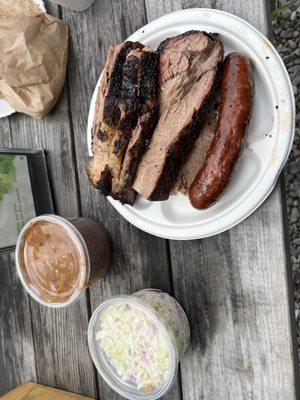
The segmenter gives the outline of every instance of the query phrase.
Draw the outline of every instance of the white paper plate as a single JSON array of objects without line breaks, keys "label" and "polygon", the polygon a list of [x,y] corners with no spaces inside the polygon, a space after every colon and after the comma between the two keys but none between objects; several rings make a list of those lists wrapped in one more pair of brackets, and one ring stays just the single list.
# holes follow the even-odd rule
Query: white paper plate
[{"label": "white paper plate", "polygon": [[[5,100],[1,99],[0,100],[0,118],[2,118],[10,115],[14,113],[15,111]],[[40,8],[42,12],[46,12],[45,5],[44,7],[44,2],[41,0],[33,0],[33,2],[37,4]]]},{"label": "white paper plate", "polygon": [[[254,112],[251,121],[246,145],[240,157],[238,168],[223,195],[211,208],[200,212],[191,206],[187,197],[180,194],[170,197],[166,202],[150,202],[139,197],[133,206],[123,205],[109,197],[110,202],[124,218],[137,227],[149,233],[165,238],[183,240],[202,238],[220,233],[239,223],[252,213],[267,197],[272,190],[291,150],[294,132],[295,109],[292,88],[288,74],[280,57],[269,40],[247,22],[231,14],[211,9],[190,9],[176,12],[163,16],[140,29],[127,39],[134,41],[139,41],[149,45],[154,49],[165,39],[192,29],[220,33],[225,50],[225,54],[232,51],[239,51],[247,55],[254,66],[255,90]],[[93,95],[89,112],[87,133],[89,151],[91,155],[91,129],[100,77]]]}]

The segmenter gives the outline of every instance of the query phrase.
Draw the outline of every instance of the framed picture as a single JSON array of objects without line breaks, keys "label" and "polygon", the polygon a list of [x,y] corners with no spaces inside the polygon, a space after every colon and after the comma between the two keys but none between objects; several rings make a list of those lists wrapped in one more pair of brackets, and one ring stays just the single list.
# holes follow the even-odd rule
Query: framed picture
[{"label": "framed picture", "polygon": [[0,149],[0,252],[13,251],[16,243],[19,232],[28,221],[36,216],[47,213],[53,213],[53,205],[47,171],[45,155],[43,150],[13,149]]}]

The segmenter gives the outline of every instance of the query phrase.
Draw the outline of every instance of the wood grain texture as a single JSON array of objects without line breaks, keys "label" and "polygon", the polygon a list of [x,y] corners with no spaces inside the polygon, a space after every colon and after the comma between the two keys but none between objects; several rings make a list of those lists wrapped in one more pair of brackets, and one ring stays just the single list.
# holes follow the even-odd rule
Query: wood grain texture
[{"label": "wood grain texture", "polygon": [[[87,148],[86,133],[87,118],[91,96],[104,64],[108,46],[120,42],[140,27],[146,23],[146,17],[144,3],[138,0],[117,1],[103,0],[94,2],[92,7],[80,16],[65,9],[63,10],[62,17],[69,25],[71,35],[69,72],[68,79],[70,113],[74,132],[80,191],[82,213],[102,222],[107,228],[111,235],[114,245],[114,261],[116,265],[105,277],[94,283],[90,289],[91,309],[92,311],[106,298],[112,295],[130,293],[146,287],[156,287],[166,290],[171,291],[168,260],[165,241],[142,232],[122,219],[104,197],[90,185],[86,173]],[[108,387],[98,375],[100,400],[115,400],[121,398]],[[181,398],[180,389],[177,383],[165,399],[176,400]]]},{"label": "wood grain texture", "polygon": [[24,290],[15,273],[14,257],[12,253],[0,255],[0,352],[0,397],[25,381],[32,380],[36,380],[36,362],[32,334],[29,299]]},{"label": "wood grain texture", "polygon": [[[188,352],[181,364],[181,374],[183,395],[183,399],[246,399],[296,399],[295,368],[291,327],[290,298],[284,237],[281,193],[278,185],[270,197],[251,217],[228,232],[208,239],[190,242],[170,242],[170,249],[175,293],[177,298],[186,309],[192,325],[192,342]],[[235,14],[250,22],[262,32],[267,34],[267,20],[265,2],[255,1],[246,4],[242,1],[149,1],[146,2],[147,16],[151,20],[168,11],[194,7],[216,7]]]},{"label": "wood grain texture", "polygon": [[[88,319],[87,299],[85,295],[79,302],[65,310],[54,310],[41,306],[30,298],[31,316],[27,307],[23,309],[24,318],[32,319],[33,338],[27,338],[28,331],[16,331],[15,333],[21,343],[33,340],[34,348],[36,367],[36,379],[39,383],[90,396],[95,398],[95,374],[93,365],[89,355],[86,340],[86,331]],[[73,147],[73,141],[67,101],[67,92],[65,87],[58,103],[50,114],[40,121],[21,114],[14,114],[9,119],[10,126],[9,131],[10,142],[5,146],[12,146],[18,148],[45,148],[50,180],[56,213],[63,216],[74,216],[79,214],[79,206],[77,194],[75,153]],[[22,372],[33,366],[30,359],[23,359],[24,364],[19,362],[16,374],[22,376]],[[59,16],[59,8],[51,3],[46,1],[46,8],[50,14]],[[10,348],[12,359],[17,356],[19,350],[17,342],[15,346]],[[8,118],[0,120],[1,127],[7,125]],[[17,308],[14,313],[19,314],[21,310]],[[13,274],[15,267],[11,264]]]},{"label": "wood grain texture", "polygon": [[[36,374],[34,348],[33,344],[30,311],[30,305],[26,294],[21,286],[15,273],[13,254],[9,253],[0,255],[0,350],[0,396],[1,396],[26,380],[32,379],[36,379]],[[2,118],[0,121],[0,148],[6,148],[11,147],[12,141],[9,118]]]},{"label": "wood grain texture", "polygon": [[278,186],[264,205],[244,222],[228,232],[209,239],[190,242],[168,242],[142,232],[127,223],[89,183],[85,171],[87,154],[86,143],[86,125],[90,99],[103,66],[109,45],[120,42],[147,22],[168,12],[191,7],[215,7],[240,15],[266,34],[266,2],[258,0],[252,2],[221,0],[210,1],[152,0],[97,0],[87,12],[77,13],[46,3],[47,10],[54,15],[60,15],[68,23],[70,31],[70,55],[66,86],[57,106],[43,121],[37,121],[23,115],[17,115],[0,120],[0,147],[42,147],[46,149],[51,182],[57,212],[62,216],[84,214],[102,222],[110,232],[114,243],[114,268],[103,278],[94,283],[85,297],[75,305],[63,310],[51,310],[40,306],[28,297],[18,283],[13,263],[8,256],[0,256],[1,277],[0,282],[0,394],[29,379],[36,380],[40,383],[75,392],[102,400],[117,400],[122,398],[112,391],[95,372],[87,350],[86,333],[89,315],[102,300],[112,295],[133,292],[145,287],[157,287],[175,294],[188,313],[192,327],[192,343],[181,364],[181,373],[173,389],[164,399],[209,400],[245,399],[262,400],[296,399],[288,288],[281,203],[281,193]]},{"label": "wood grain texture", "polygon": [[[15,273],[15,268],[13,254],[9,253],[0,255],[0,356],[0,397],[27,379],[36,379],[35,356],[32,335],[30,309],[30,305],[26,294],[21,286]],[[2,118],[0,121],[0,148],[6,148],[12,147],[12,138],[9,118]]]},{"label": "wood grain texture", "polygon": [[0,144],[1,148],[7,148],[11,147],[12,140],[10,128],[10,123],[9,118],[3,118],[1,119],[0,132]]},{"label": "wood grain texture", "polygon": [[[186,308],[193,327],[192,345],[181,367],[184,398],[189,399],[199,398],[226,399],[282,399],[285,395],[292,399],[296,399],[295,391],[292,343],[290,330],[289,297],[287,292],[285,264],[280,226],[281,220],[276,207],[269,207],[269,202],[274,205],[278,194],[276,190],[269,201],[247,220],[227,233],[197,242],[197,248],[193,242],[171,243],[174,285],[176,295]],[[190,263],[181,254],[189,254]],[[272,227],[274,221],[278,221],[276,228]],[[270,243],[278,243],[274,248]]]}]

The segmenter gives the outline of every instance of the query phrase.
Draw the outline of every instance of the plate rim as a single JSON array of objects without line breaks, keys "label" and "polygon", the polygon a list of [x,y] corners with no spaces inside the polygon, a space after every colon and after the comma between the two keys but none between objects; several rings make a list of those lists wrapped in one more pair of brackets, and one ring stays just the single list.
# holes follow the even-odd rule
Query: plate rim
[{"label": "plate rim", "polygon": [[[216,235],[230,229],[243,221],[260,207],[273,191],[275,187],[279,177],[288,158],[292,147],[295,131],[295,102],[290,78],[282,59],[274,46],[265,35],[247,21],[231,13],[217,9],[205,8],[188,8],[190,9],[178,10],[164,15],[154,20],[140,28],[125,40],[138,40],[134,37],[140,32],[144,32],[145,28],[155,24],[169,17],[193,12],[202,13],[208,12],[214,14],[220,14],[235,19],[240,22],[255,33],[260,39],[266,42],[276,56],[277,63],[286,79],[287,89],[289,96],[289,105],[291,113],[290,118],[289,144],[285,150],[285,155],[280,164],[274,172],[274,179],[270,186],[259,199],[252,207],[248,207],[239,217],[231,222],[223,223],[222,228],[216,228],[212,231],[208,233],[200,232],[181,236],[179,232],[172,235],[157,232],[147,228],[136,216],[128,215],[127,209],[129,205],[123,205],[110,197],[107,197],[107,199],[123,218],[136,227],[152,235],[166,239],[173,240],[195,240]],[[91,155],[90,140],[91,135],[90,132],[92,121],[94,114],[96,98],[99,85],[102,77],[103,71],[102,71],[95,87],[91,101],[88,116],[87,135],[87,139],[89,155]],[[177,228],[167,227],[168,231],[176,230]],[[189,231],[189,226],[185,231]]]}]

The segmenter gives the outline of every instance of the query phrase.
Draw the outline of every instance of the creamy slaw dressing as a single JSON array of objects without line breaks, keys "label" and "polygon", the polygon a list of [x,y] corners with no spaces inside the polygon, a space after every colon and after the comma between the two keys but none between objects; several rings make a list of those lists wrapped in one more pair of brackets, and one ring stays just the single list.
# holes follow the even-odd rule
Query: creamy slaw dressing
[{"label": "creamy slaw dressing", "polygon": [[[174,355],[177,363],[185,351],[190,339],[190,331],[187,318],[182,308],[173,297],[159,290],[153,289],[144,289],[130,296],[137,304],[124,300],[123,302],[110,305],[99,314],[98,321],[99,330],[95,334],[95,339],[122,381],[146,393],[150,393],[164,385],[168,380]],[[168,335],[172,338],[171,340],[175,347],[175,353],[170,351],[170,342],[168,342]],[[153,319],[143,308],[156,317]]]},{"label": "creamy slaw dressing", "polygon": [[186,314],[176,299],[169,295],[169,294],[158,289],[144,289],[131,295],[138,299],[142,305],[148,305],[155,311],[159,319],[166,327],[173,337],[176,343],[178,360],[179,362],[185,352],[190,340],[190,326]]},{"label": "creamy slaw dressing", "polygon": [[123,381],[128,382],[136,386],[140,390],[151,392],[153,388],[161,386],[165,381],[168,373],[170,356],[166,339],[148,316],[131,304],[114,304],[106,309],[101,315],[99,321],[101,330],[96,333],[96,339],[110,361]]}]

